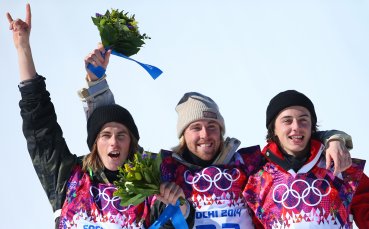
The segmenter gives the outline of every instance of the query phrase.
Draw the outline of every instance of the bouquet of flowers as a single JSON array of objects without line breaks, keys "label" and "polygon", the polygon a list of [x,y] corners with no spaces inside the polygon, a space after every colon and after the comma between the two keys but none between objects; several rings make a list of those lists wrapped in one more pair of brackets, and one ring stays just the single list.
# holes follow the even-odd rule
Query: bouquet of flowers
[{"label": "bouquet of flowers", "polygon": [[[133,161],[127,161],[123,166],[118,168],[119,172],[118,176],[118,180],[114,182],[114,183],[118,190],[114,192],[114,196],[119,196],[121,199],[121,206],[137,205],[144,201],[148,197],[160,193],[160,188],[161,176],[160,167],[162,160],[161,155],[145,151],[147,152],[139,153],[140,152],[135,153]],[[179,202],[182,206],[185,202],[184,198],[180,197]]]},{"label": "bouquet of flowers", "polygon": [[140,153],[139,152],[134,155],[133,161],[129,161],[124,164],[123,167],[119,167],[119,171],[118,180],[114,183],[118,190],[113,194],[120,197],[122,206],[137,205],[144,201],[146,197],[156,194],[160,194],[160,170],[161,158],[160,154],[154,154],[150,152],[146,152]]},{"label": "bouquet of flowers", "polygon": [[138,29],[138,23],[135,19],[135,15],[129,16],[128,13],[125,13],[116,9],[112,9],[111,12],[108,9],[104,15],[96,13],[96,17],[92,17],[92,20],[99,30],[103,46],[107,48],[110,48],[119,53],[126,55],[128,57],[137,53],[145,42],[143,41],[146,39],[151,39],[145,34],[141,35]]}]

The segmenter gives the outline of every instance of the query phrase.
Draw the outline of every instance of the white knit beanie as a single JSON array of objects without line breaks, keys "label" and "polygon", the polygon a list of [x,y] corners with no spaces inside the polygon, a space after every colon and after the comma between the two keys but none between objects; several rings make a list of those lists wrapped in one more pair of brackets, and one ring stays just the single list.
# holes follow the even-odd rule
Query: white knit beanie
[{"label": "white knit beanie", "polygon": [[222,136],[225,132],[225,125],[224,120],[222,116],[219,111],[217,104],[209,97],[208,97],[196,92],[188,92],[187,94],[186,92],[177,105],[175,110],[176,110],[178,114],[177,131],[177,135],[179,139],[182,135],[184,130],[193,122],[200,120],[214,120],[221,126]]}]

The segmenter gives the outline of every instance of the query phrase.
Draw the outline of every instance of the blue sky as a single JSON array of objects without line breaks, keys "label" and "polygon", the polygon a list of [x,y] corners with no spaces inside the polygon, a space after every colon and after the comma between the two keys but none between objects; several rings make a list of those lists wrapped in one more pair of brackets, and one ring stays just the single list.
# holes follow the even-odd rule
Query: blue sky
[{"label": "blue sky", "polygon": [[[71,151],[78,155],[87,154],[86,133],[86,123],[81,102],[75,92],[85,84],[84,58],[99,42],[99,33],[90,18],[97,12],[104,13],[107,9],[114,8],[127,11],[136,15],[141,32],[148,34],[151,38],[137,55],[131,57],[160,68],[165,72],[155,81],[136,63],[112,56],[107,72],[110,86],[115,93],[116,101],[130,110],[140,131],[141,138],[140,143],[148,150],[156,152],[163,148],[167,149],[177,144],[175,106],[185,92],[197,91],[212,97],[218,104],[226,122],[226,135],[240,139],[243,147],[265,143],[265,109],[270,99],[278,92],[289,89],[295,89],[304,93],[314,102],[320,129],[336,129],[343,130],[352,135],[354,142],[353,157],[369,159],[366,141],[368,137],[369,64],[369,1],[270,1],[235,0],[231,1],[197,1],[193,0],[183,1],[168,0],[146,1],[113,0],[107,1],[52,1],[30,0],[33,17],[31,41],[37,72],[47,78],[47,85],[52,97],[65,138]],[[16,55],[5,14],[8,10],[15,17],[24,18],[26,1],[2,0],[0,4],[0,12],[3,17],[0,21],[1,57],[3,71],[1,96],[4,106],[0,121],[3,128],[0,137],[3,148],[3,164],[0,168],[3,184],[0,193],[3,197],[2,228],[53,228],[52,210],[33,169],[22,133],[18,104],[20,97],[18,90],[19,74]],[[369,166],[365,170],[369,175]]]}]

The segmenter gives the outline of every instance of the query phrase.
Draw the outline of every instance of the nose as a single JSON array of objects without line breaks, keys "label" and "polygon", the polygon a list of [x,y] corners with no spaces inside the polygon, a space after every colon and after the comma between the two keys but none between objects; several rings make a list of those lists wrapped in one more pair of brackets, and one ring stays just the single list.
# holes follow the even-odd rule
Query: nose
[{"label": "nose", "polygon": [[112,135],[109,140],[110,145],[114,145],[113,146],[117,144],[118,140],[117,142],[117,136],[116,135]]},{"label": "nose", "polygon": [[293,130],[295,130],[299,128],[300,128],[300,124],[298,120],[294,119],[293,120],[293,121],[291,125]]},{"label": "nose", "polygon": [[204,126],[203,126],[200,132],[200,137],[202,138],[206,138],[208,135],[208,131],[206,127]]}]

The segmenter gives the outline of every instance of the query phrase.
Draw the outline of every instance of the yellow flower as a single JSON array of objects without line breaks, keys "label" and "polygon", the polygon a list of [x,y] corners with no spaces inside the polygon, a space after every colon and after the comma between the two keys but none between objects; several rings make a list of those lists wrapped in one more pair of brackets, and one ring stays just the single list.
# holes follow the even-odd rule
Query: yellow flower
[{"label": "yellow flower", "polygon": [[135,178],[135,174],[133,172],[129,172],[127,175],[128,180],[129,179],[131,179]]},{"label": "yellow flower", "polygon": [[135,176],[136,180],[139,180],[137,181],[142,180],[142,176],[139,172],[135,172]]},{"label": "yellow flower", "polygon": [[130,165],[131,164],[124,164],[125,172],[127,172],[127,173],[131,171],[132,169]]}]

